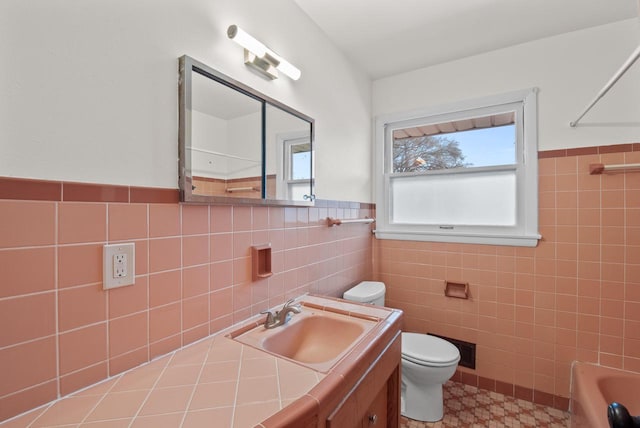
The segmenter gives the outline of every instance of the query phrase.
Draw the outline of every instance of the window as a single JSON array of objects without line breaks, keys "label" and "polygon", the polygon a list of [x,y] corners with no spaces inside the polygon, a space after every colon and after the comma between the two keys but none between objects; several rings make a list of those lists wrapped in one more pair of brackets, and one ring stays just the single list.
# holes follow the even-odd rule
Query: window
[{"label": "window", "polygon": [[537,155],[536,90],[527,90],[428,110],[381,117],[376,120],[376,167],[381,173],[376,181],[376,192],[378,205],[376,233],[377,238],[449,242],[458,242],[526,246],[535,246],[540,236],[537,229]]},{"label": "window", "polygon": [[313,200],[313,196],[310,192],[313,174],[313,153],[308,135],[299,136],[301,135],[294,133],[286,136],[278,135],[279,161],[279,167],[281,180],[277,183],[278,191],[278,195],[284,195],[285,199],[296,200]]}]

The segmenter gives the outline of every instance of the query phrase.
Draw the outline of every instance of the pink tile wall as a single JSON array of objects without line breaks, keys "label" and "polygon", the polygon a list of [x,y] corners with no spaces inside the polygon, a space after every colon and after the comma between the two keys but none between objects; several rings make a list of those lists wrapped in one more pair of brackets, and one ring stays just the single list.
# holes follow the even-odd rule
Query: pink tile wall
[{"label": "pink tile wall", "polygon": [[[0,291],[0,421],[150,360],[306,292],[338,296],[353,283],[372,277],[372,241],[369,226],[326,227],[325,217],[356,218],[370,215],[370,209],[347,208],[359,204],[327,203],[311,208],[184,205],[175,203],[164,204],[0,200],[0,270],[2,277]],[[136,248],[136,281],[133,286],[102,291],[102,245],[119,241],[135,242]],[[273,277],[255,282],[251,281],[250,246],[272,243]]]},{"label": "pink tile wall", "polygon": [[[540,229],[543,239],[536,248],[449,244],[383,240],[376,241],[374,254],[376,275],[388,285],[388,305],[405,310],[405,326],[407,330],[434,333],[477,343],[477,370],[460,369],[504,385],[511,385],[516,392],[521,388],[561,397],[569,397],[570,365],[574,359],[640,372],[640,172],[611,175],[589,175],[589,164],[601,162],[605,164],[640,163],[640,151],[596,154],[597,154],[541,158],[539,162],[539,199]],[[444,280],[470,282],[471,298],[467,300],[444,297]]]}]

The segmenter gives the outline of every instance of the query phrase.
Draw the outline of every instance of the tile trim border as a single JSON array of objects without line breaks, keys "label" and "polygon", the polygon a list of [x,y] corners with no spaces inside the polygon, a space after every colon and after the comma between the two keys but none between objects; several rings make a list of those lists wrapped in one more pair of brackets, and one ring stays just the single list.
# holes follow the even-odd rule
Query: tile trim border
[{"label": "tile trim border", "polygon": [[32,200],[62,202],[82,202],[159,203],[179,203],[179,193],[177,189],[141,187],[87,183],[42,180],[8,177],[0,177],[0,200]]},{"label": "tile trim border", "polygon": [[[7,177],[0,176],[0,200],[6,199],[13,200],[30,200],[68,202],[109,202],[132,203],[179,203],[179,189],[161,188],[60,181]],[[633,143],[539,151],[538,159],[556,158],[587,155],[629,152],[640,152],[640,142]],[[318,208],[367,209],[374,209],[376,204],[347,201],[323,200],[318,199],[314,206]]]},{"label": "tile trim border", "polygon": [[563,149],[543,151],[538,151],[538,159],[566,157],[612,153],[633,152],[640,152],[640,142],[636,142],[634,143],[620,144],[600,146],[587,147]]},{"label": "tile trim border", "polygon": [[[59,181],[9,177],[0,176],[0,200],[6,199],[13,200],[30,200],[68,202],[110,202],[133,203],[179,203],[179,189],[161,188]],[[562,149],[542,151],[538,151],[538,159],[557,158],[587,155],[629,152],[640,152],[640,142],[633,143]],[[323,200],[318,199],[314,206],[318,208],[367,209],[374,209],[376,204],[347,201]]]},{"label": "tile trim border", "polygon": [[[8,177],[0,177],[0,200],[30,200],[64,202],[112,202],[123,203],[179,203],[179,190],[175,189],[87,183],[56,181]],[[376,204],[347,201],[322,200],[316,200],[315,208],[369,209],[374,209]]]}]

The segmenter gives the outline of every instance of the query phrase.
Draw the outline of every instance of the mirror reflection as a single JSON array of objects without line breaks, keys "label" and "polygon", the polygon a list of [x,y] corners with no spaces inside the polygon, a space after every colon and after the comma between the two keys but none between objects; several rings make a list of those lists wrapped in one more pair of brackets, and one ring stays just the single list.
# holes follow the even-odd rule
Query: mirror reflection
[{"label": "mirror reflection", "polygon": [[310,199],[312,192],[313,153],[310,138],[309,123],[274,106],[267,104],[266,109],[266,184],[267,198],[302,201]]},{"label": "mirror reflection", "polygon": [[193,73],[191,145],[187,147],[186,156],[191,159],[192,187],[193,194],[243,197],[260,199],[262,195],[262,160],[261,156],[262,106],[261,102],[227,86],[218,83],[198,73]]},{"label": "mirror reflection", "polygon": [[313,142],[314,120],[188,57],[183,55],[180,59],[179,113],[180,117],[179,144],[179,177],[181,200],[188,202],[231,202],[236,203],[309,205],[314,201],[313,188]]}]

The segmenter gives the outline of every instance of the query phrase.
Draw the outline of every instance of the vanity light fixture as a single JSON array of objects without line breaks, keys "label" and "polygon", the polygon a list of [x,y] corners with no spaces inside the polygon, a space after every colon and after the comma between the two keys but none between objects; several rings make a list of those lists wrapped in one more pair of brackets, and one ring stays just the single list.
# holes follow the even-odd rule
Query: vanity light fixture
[{"label": "vanity light fixture", "polygon": [[279,70],[294,80],[298,80],[301,75],[301,71],[262,43],[247,33],[236,25],[229,25],[227,32],[228,37],[236,42],[244,48],[245,64],[254,68],[264,75],[271,79],[277,79]]}]

